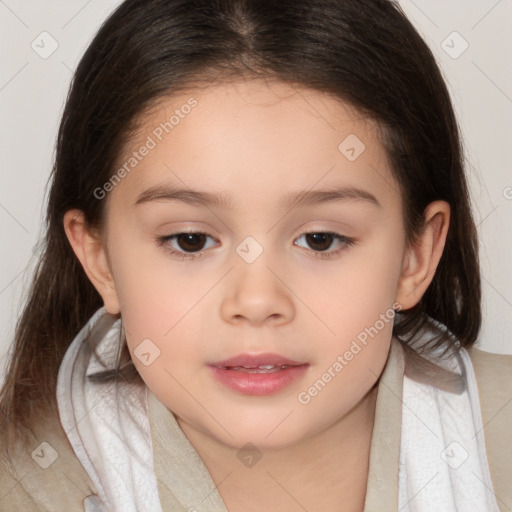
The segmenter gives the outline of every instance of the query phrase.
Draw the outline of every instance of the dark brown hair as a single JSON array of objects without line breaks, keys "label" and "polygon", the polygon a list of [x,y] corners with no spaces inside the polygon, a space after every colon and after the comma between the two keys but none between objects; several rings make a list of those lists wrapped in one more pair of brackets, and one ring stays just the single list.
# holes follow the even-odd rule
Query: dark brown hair
[{"label": "dark brown hair", "polygon": [[[451,205],[451,222],[444,252],[432,283],[417,306],[398,315],[393,334],[404,343],[411,341],[430,317],[448,328],[433,345],[453,344],[453,337],[466,349],[474,343],[481,325],[480,284],[476,230],[470,208],[459,133],[448,91],[433,55],[396,2],[388,0],[178,0],[127,0],[107,19],[88,48],[75,73],[61,121],[47,207],[45,243],[23,311],[18,321],[6,379],[0,394],[0,433],[23,441],[37,415],[56,413],[56,381],[61,360],[76,334],[103,303],[74,254],[63,230],[63,213],[74,208],[84,211],[88,226],[101,228],[106,201],[98,200],[92,192],[111,178],[122,148],[136,128],[141,115],[163,98],[197,83],[218,83],[240,77],[266,77],[332,94],[377,123],[404,201],[404,221],[409,241],[421,230],[424,209],[433,200],[445,200]],[[141,378],[131,364],[107,377],[134,379]]]}]

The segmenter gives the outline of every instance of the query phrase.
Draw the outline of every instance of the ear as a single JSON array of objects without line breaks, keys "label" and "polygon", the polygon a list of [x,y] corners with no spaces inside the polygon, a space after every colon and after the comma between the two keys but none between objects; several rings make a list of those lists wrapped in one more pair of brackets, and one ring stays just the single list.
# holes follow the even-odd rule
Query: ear
[{"label": "ear", "polygon": [[432,281],[443,252],[449,227],[450,215],[450,205],[444,201],[435,201],[428,205],[424,213],[424,229],[416,241],[407,248],[404,258],[401,275],[398,286],[396,302],[402,305],[402,310],[407,310],[417,305]]},{"label": "ear", "polygon": [[87,276],[102,298],[106,309],[110,314],[115,315],[119,314],[120,310],[118,298],[109,264],[104,242],[98,234],[89,230],[86,224],[84,215],[81,210],[70,210],[65,213],[63,221],[65,232],[75,254],[79,260]]}]

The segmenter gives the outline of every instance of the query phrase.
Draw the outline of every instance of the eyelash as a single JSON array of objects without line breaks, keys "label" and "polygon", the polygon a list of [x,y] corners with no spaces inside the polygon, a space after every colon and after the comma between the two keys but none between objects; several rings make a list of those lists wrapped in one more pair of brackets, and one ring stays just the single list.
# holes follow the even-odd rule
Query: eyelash
[{"label": "eyelash", "polygon": [[[170,241],[180,235],[192,234],[193,235],[205,235],[215,240],[212,236],[207,233],[190,231],[192,232],[179,232],[169,235],[161,237],[157,237],[156,241],[158,246],[162,247],[165,251],[170,253],[174,256],[178,256],[183,260],[192,260],[200,258],[204,255],[203,249],[195,253],[188,253],[179,251],[171,247],[169,243]],[[311,231],[303,233],[300,237],[310,234],[320,234],[332,236],[342,244],[341,248],[335,251],[317,251],[311,250],[314,256],[320,259],[331,259],[346,249],[355,245],[357,240],[329,231]]]}]

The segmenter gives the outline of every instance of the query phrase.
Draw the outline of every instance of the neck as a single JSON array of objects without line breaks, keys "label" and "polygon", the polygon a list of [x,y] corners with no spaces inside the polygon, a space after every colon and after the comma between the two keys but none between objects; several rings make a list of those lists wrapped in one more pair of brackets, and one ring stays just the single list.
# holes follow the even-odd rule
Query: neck
[{"label": "neck", "polygon": [[342,510],[346,512],[359,512],[363,511],[368,475],[370,447],[374,424],[377,389],[376,385],[354,408],[334,424],[323,431],[292,445],[261,452],[261,459],[253,465],[243,466],[237,458],[240,454],[238,449],[219,442],[202,432],[197,430],[181,418],[177,418],[179,425],[204,462],[229,512],[283,511],[300,512],[307,510]]}]

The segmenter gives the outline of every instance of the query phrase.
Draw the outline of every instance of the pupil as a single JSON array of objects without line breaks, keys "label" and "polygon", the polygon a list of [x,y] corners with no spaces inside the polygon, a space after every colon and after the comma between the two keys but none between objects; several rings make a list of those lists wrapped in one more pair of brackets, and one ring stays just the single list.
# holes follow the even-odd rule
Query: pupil
[{"label": "pupil", "polygon": [[[332,242],[332,235],[325,233],[311,233],[306,235],[308,243],[313,249],[315,244],[320,244],[320,247],[317,247],[317,250],[322,251],[327,250],[330,246]],[[326,245],[326,241],[328,242]]]},{"label": "pupil", "polygon": [[[194,250],[200,250],[204,244],[204,240],[205,236],[204,234],[196,233],[186,233],[178,235],[178,243],[181,249],[186,250],[184,251],[194,252]],[[197,247],[198,240],[203,242],[200,247]]]}]

